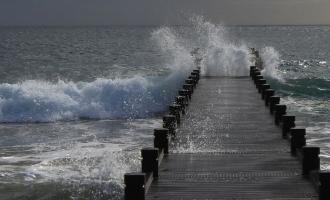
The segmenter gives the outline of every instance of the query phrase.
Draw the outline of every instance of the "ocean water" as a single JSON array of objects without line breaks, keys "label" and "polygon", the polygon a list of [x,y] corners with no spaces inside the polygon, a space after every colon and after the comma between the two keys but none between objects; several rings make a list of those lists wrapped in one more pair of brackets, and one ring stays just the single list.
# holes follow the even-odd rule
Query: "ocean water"
[{"label": "ocean water", "polygon": [[[153,129],[162,126],[161,118],[188,73],[195,66],[190,51],[198,47],[202,58],[202,71],[203,75],[234,76],[248,75],[250,62],[249,47],[259,48],[265,64],[264,74],[289,108],[290,113],[297,115],[298,124],[306,126],[309,145],[321,146],[321,160],[323,169],[330,168],[330,95],[330,26],[226,26],[213,24],[200,17],[194,17],[190,26],[180,27],[142,27],[138,26],[124,27],[117,26],[99,27],[0,27],[0,199],[121,199],[123,194],[123,173],[140,169],[140,148],[152,146]],[[175,149],[184,152],[192,149]],[[203,150],[191,148],[195,151]]]}]

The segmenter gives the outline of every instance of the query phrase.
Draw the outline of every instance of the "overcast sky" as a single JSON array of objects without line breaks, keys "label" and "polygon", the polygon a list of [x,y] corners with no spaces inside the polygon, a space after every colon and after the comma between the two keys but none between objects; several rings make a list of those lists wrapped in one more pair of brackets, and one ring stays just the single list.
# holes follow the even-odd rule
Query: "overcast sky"
[{"label": "overcast sky", "polygon": [[0,25],[113,25],[147,25],[170,24],[185,24],[187,16],[194,14],[202,14],[208,19],[214,22],[222,22],[229,25],[248,25],[271,24],[330,24],[330,0],[0,0]]}]

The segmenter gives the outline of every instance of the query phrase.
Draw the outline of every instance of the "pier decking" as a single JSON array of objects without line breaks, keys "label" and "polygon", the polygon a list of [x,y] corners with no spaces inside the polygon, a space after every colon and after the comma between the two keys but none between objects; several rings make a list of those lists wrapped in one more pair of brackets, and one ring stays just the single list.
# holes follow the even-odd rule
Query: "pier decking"
[{"label": "pier decking", "polygon": [[[146,196],[147,200],[194,199],[304,199],[317,199],[318,195],[311,182],[304,179],[302,175],[301,164],[297,158],[291,156],[289,142],[282,139],[282,130],[274,124],[274,119],[255,88],[255,86],[249,77],[230,78],[226,77],[215,77],[213,78],[201,78],[186,113],[182,118],[181,123],[172,148],[176,154],[170,151],[169,155],[164,157],[159,168],[159,178],[154,180]],[[177,151],[174,149],[182,149]]]},{"label": "pier decking", "polygon": [[306,145],[306,129],[295,125],[295,116],[287,115],[287,106],[281,103],[280,98],[260,74],[260,67],[251,66],[250,77],[200,77],[200,69],[193,71],[183,86],[183,90],[180,89],[173,105],[169,106],[169,115],[163,116],[163,128],[155,129],[154,148],[145,148],[141,150],[142,160],[141,172],[125,174],[125,200],[184,200],[247,199],[257,199],[296,200],[311,199],[330,200],[330,172],[320,170],[320,148]]}]

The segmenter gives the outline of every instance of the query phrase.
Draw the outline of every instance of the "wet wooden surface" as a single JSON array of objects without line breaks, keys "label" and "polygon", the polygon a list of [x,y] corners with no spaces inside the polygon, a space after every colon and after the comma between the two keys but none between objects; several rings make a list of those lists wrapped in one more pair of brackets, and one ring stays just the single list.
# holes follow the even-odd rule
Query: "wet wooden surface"
[{"label": "wet wooden surface", "polygon": [[163,159],[158,180],[154,180],[145,199],[153,200],[160,199],[164,200],[221,199],[281,199],[285,200],[296,199],[318,199],[317,193],[311,183],[303,178],[301,174],[301,165],[297,158],[291,156],[288,141],[281,139],[281,129],[275,126],[273,117],[265,106],[253,83],[249,77],[231,78],[222,78],[202,78],[194,94],[187,113],[183,118],[177,134],[177,138],[173,141],[170,154]]}]

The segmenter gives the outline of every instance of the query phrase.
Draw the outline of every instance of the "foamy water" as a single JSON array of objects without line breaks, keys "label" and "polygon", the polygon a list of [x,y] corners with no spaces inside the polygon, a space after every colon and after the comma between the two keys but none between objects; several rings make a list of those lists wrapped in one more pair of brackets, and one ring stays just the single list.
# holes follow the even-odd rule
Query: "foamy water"
[{"label": "foamy water", "polygon": [[[166,111],[166,107],[174,97],[175,93],[180,86],[187,74],[194,66],[194,58],[191,56],[192,46],[200,48],[200,53],[202,73],[207,76],[247,76],[250,64],[250,55],[248,47],[242,43],[238,45],[230,41],[226,36],[226,32],[224,26],[220,25],[215,25],[206,21],[202,17],[191,20],[195,25],[193,38],[197,38],[197,43],[187,46],[180,37],[184,37],[168,27],[159,28],[151,33],[151,39],[159,48],[161,53],[168,58],[165,67],[168,71],[168,75],[164,76],[147,77],[137,76],[129,78],[119,78],[114,79],[98,78],[91,82],[71,82],[63,81],[51,82],[43,80],[28,80],[13,84],[4,83],[0,85],[0,122],[46,122],[78,120],[82,118],[87,119],[100,119],[143,118]],[[267,58],[273,54],[266,55]]]},{"label": "foamy water", "polygon": [[[211,23],[201,17],[194,17],[191,21],[192,27],[161,27],[101,28],[94,31],[88,28],[74,29],[54,29],[40,28],[22,29],[19,34],[13,29],[0,30],[0,40],[6,51],[6,56],[0,62],[0,66],[5,69],[0,73],[0,122],[12,122],[0,124],[0,189],[0,199],[12,199],[13,191],[20,197],[27,196],[32,199],[42,198],[55,199],[121,199],[123,191],[123,173],[140,170],[140,148],[152,145],[153,129],[161,126],[161,117],[174,98],[187,75],[195,65],[191,51],[199,47],[196,57],[201,58],[202,73],[206,76],[247,76],[251,65],[249,47],[257,47],[264,62],[263,74],[289,107],[289,111],[297,116],[298,122],[307,126],[309,144],[322,146],[322,167],[328,169],[330,165],[329,128],[329,62],[323,52],[315,51],[314,57],[299,48],[293,50],[286,44],[292,41],[297,47],[301,43],[287,38],[283,44],[278,39],[291,36],[286,34],[278,36],[284,31],[299,35],[301,30],[263,27],[228,27]],[[191,137],[185,143],[172,150],[179,152],[199,152],[222,151],[208,148],[208,143],[197,143]],[[204,130],[200,137],[206,137],[207,132],[213,130]],[[203,123],[212,123],[206,119]],[[291,55],[296,51],[299,55]]]}]

